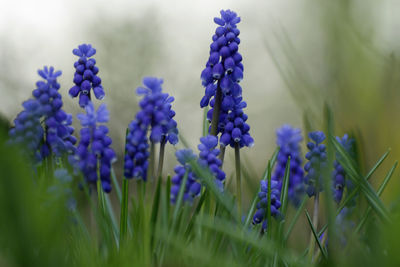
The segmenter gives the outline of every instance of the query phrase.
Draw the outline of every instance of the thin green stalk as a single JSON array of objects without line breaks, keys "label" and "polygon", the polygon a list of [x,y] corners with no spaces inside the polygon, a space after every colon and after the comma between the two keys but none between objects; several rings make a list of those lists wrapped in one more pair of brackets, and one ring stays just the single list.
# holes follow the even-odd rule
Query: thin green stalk
[{"label": "thin green stalk", "polygon": [[222,99],[222,91],[220,87],[218,86],[216,90],[215,103],[213,109],[212,119],[211,124],[211,129],[210,134],[216,136],[218,131],[218,127],[220,112],[221,105]]},{"label": "thin green stalk", "polygon": [[156,179],[160,179],[161,177],[163,166],[165,150],[166,141],[165,137],[163,137],[160,144],[159,159],[158,163],[157,174],[155,178]]},{"label": "thin green stalk", "polygon": [[202,136],[207,136],[209,131],[209,128],[210,124],[207,118],[207,114],[209,110],[209,108],[207,105],[204,109],[203,118],[203,123]]},{"label": "thin green stalk", "polygon": [[[318,224],[319,206],[319,194],[318,191],[314,197],[314,210],[313,215],[312,226],[316,228],[314,229],[318,229]],[[315,239],[314,235],[315,235],[313,231],[311,231],[309,246],[309,257],[310,261],[312,261],[315,245]]]},{"label": "thin green stalk", "polygon": [[153,182],[154,182],[154,177],[155,159],[155,146],[154,142],[151,142],[150,149],[149,163],[148,168],[147,176],[150,181]]},{"label": "thin green stalk", "polygon": [[122,197],[120,221],[120,246],[121,248],[122,244],[126,238],[127,229],[128,215],[128,208],[129,188],[129,180],[125,178],[124,177],[122,188],[123,192]]},{"label": "thin green stalk", "polygon": [[272,231],[271,226],[272,228],[271,211],[271,182],[272,178],[271,173],[272,170],[270,162],[268,165],[268,181],[267,188],[268,186],[267,193],[267,225],[268,229],[267,231],[267,235],[271,240]]},{"label": "thin green stalk", "polygon": [[236,176],[236,188],[237,198],[238,208],[239,218],[241,218],[242,208],[241,181],[241,176],[240,157],[240,148],[238,143],[235,143],[235,158]]},{"label": "thin green stalk", "polygon": [[226,147],[221,145],[220,147],[220,151],[219,158],[220,159],[222,163],[221,168],[222,170],[224,160],[225,152]]}]

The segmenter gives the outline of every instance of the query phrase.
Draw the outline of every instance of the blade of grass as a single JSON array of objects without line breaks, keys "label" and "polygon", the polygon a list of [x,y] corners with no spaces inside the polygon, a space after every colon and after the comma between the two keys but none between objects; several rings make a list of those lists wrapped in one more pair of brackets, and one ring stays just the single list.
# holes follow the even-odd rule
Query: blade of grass
[{"label": "blade of grass", "polygon": [[315,239],[324,258],[326,259],[327,257],[326,252],[322,246],[320,241],[313,224],[309,214],[307,210],[305,208],[305,213],[309,224],[310,226]]},{"label": "blade of grass", "polygon": [[[377,195],[380,196],[383,192],[385,188],[392,176],[398,164],[397,160],[395,163],[389,171],[384,180],[380,186],[377,192]],[[371,207],[368,207],[362,218],[356,228],[354,232],[356,235],[360,231],[366,222],[368,218],[368,217],[372,210]]]},{"label": "blade of grass", "polygon": [[362,191],[366,197],[370,205],[380,216],[380,218],[389,223],[390,219],[388,213],[385,207],[382,202],[376,194],[370,184],[360,175],[356,172],[354,166],[354,162],[348,154],[338,142],[331,134],[330,138],[333,143],[335,147],[337,152],[342,156],[338,158],[339,162],[345,170],[351,180],[356,184],[360,185]]},{"label": "blade of grass", "polygon": [[284,243],[286,243],[295,225],[303,210],[305,205],[307,202],[307,198],[308,197],[304,196],[302,201],[301,202],[300,206],[298,207],[294,216],[289,225],[285,235],[284,238]]},{"label": "blade of grass", "polygon": [[128,209],[129,189],[129,180],[125,178],[123,180],[123,191],[121,207],[120,222],[120,248],[122,244],[122,243],[126,238],[127,231],[128,217]]}]

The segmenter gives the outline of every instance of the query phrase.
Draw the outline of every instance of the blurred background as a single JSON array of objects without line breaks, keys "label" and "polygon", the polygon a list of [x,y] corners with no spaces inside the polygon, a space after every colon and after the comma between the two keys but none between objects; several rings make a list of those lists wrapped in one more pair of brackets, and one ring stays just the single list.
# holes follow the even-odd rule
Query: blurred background
[{"label": "blurred background", "polygon": [[[305,121],[311,130],[323,129],[323,105],[327,102],[334,110],[336,134],[342,136],[346,131],[355,135],[363,152],[362,163],[366,172],[388,148],[392,149],[390,158],[373,178],[372,184],[379,183],[383,175],[400,155],[399,121],[400,107],[400,42],[398,32],[400,25],[400,2],[395,0],[350,0],[318,1],[306,0],[288,1],[270,0],[226,1],[204,0],[200,1],[166,0],[131,1],[117,0],[81,1],[19,0],[13,1],[0,1],[0,83],[0,114],[11,122],[21,110],[21,103],[30,97],[38,79],[37,70],[45,65],[51,65],[63,72],[60,81],[66,111],[75,115],[81,111],[77,99],[72,99],[67,95],[72,82],[76,57],[72,55],[72,49],[83,43],[91,43],[97,50],[96,58],[106,95],[105,101],[111,113],[110,132],[121,163],[126,127],[134,117],[139,99],[134,93],[145,75],[164,78],[164,90],[175,97],[174,107],[179,130],[194,149],[201,134],[203,112],[198,105],[204,91],[200,81],[200,74],[207,60],[212,36],[216,27],[212,20],[223,9],[233,9],[243,19],[239,25],[241,41],[239,49],[244,63],[243,97],[249,105],[245,111],[248,115],[255,147],[241,150],[255,181],[259,180],[268,159],[275,149],[275,130],[285,122],[302,129]],[[386,201],[395,199],[400,184],[397,172],[383,196]],[[165,173],[172,173],[176,160],[171,156],[175,148],[168,147]],[[225,169],[229,176],[235,170],[229,163],[233,161],[233,152],[229,149]]]}]

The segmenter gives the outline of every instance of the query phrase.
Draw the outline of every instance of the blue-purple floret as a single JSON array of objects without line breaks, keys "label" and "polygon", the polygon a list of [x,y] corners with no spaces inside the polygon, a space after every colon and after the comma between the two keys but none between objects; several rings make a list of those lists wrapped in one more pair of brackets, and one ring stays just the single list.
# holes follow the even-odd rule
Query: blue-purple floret
[{"label": "blue-purple floret", "polygon": [[[345,177],[346,175],[345,171],[341,165],[338,161],[338,158],[340,158],[340,154],[336,153],[336,159],[334,162],[334,169],[332,174],[333,178],[333,197],[336,203],[340,203],[341,200],[343,196],[344,187],[347,185],[351,189],[352,185],[350,180],[346,181]],[[353,145],[354,143],[354,139],[350,138],[346,133],[342,138],[338,137],[336,137],[336,139],[342,146],[347,153],[352,154]]]},{"label": "blue-purple floret", "polygon": [[103,190],[108,193],[112,190],[110,177],[111,173],[111,165],[116,159],[116,155],[114,151],[110,146],[112,142],[111,138],[107,136],[108,128],[104,125],[97,125],[101,123],[106,123],[109,119],[109,114],[105,104],[100,105],[96,112],[93,105],[90,101],[85,108],[86,114],[78,114],[77,117],[81,122],[82,128],[80,132],[81,138],[77,150],[77,163],[85,178],[86,182],[95,185],[99,179],[100,179]]},{"label": "blue-purple floret", "polygon": [[217,185],[221,190],[223,187],[223,183],[225,179],[226,175],[222,169],[221,170],[222,162],[218,157],[220,150],[216,148],[218,144],[218,140],[216,136],[208,135],[209,136],[199,138],[201,143],[198,145],[199,153],[199,163],[202,167],[210,169],[211,173],[215,176]]},{"label": "blue-purple floret", "polygon": [[[139,105],[141,109],[136,115],[135,119],[130,123],[126,139],[124,171],[126,178],[140,178],[146,181],[147,177],[148,160],[149,154],[148,150],[149,146],[149,138],[152,143],[168,142],[174,145],[178,143],[178,135],[177,122],[172,118],[176,115],[172,108],[171,104],[175,98],[163,92],[161,86],[164,80],[151,77],[145,77],[143,81],[144,86],[138,88],[137,93],[144,96]],[[150,137],[146,136],[150,130]]]},{"label": "blue-purple floret", "polygon": [[97,66],[95,66],[97,60],[90,58],[96,54],[96,50],[89,44],[82,44],[77,48],[73,50],[73,54],[80,58],[74,63],[75,71],[73,82],[75,84],[69,91],[70,96],[74,98],[79,95],[79,104],[82,108],[88,105],[91,99],[91,91],[92,89],[96,98],[100,100],[104,98],[105,94],[104,90],[101,84],[101,80],[99,76],[97,76],[99,70]]},{"label": "blue-purple floret", "polygon": [[238,50],[238,46],[240,42],[238,36],[240,32],[236,25],[241,20],[234,11],[227,10],[221,10],[221,18],[214,18],[214,21],[218,26],[212,38],[214,40],[210,46],[210,55],[205,67],[201,75],[202,83],[205,88],[205,94],[200,103],[201,108],[210,105],[211,109],[208,111],[207,118],[211,121],[215,103],[215,97],[219,88],[222,95],[217,134],[221,133],[221,144],[225,146],[228,145],[234,146],[237,142],[241,146],[252,146],[254,142],[249,133],[250,126],[244,122],[248,119],[243,110],[246,106],[246,102],[242,101],[242,89],[239,83],[243,78],[243,70],[242,57]]},{"label": "blue-purple floret", "polygon": [[290,125],[284,125],[277,130],[277,144],[280,149],[277,157],[277,161],[276,166],[274,172],[272,176],[272,180],[278,181],[280,190],[282,189],[282,183],[289,155],[291,157],[290,164],[289,181],[288,192],[288,196],[291,201],[295,206],[299,205],[299,204],[304,193],[304,172],[302,166],[302,159],[300,143],[303,139],[300,129],[291,127]]},{"label": "blue-purple floret", "polygon": [[304,169],[307,173],[305,177],[306,191],[309,197],[315,196],[317,193],[321,192],[323,188],[322,181],[323,170],[326,166],[327,163],[326,146],[322,143],[326,138],[324,133],[320,131],[317,131],[309,133],[309,137],[312,141],[307,144],[309,151],[306,155],[307,162],[304,167]]},{"label": "blue-purple floret", "polygon": [[279,218],[280,214],[279,209],[281,205],[280,198],[280,192],[279,185],[278,181],[271,180],[271,205],[272,206],[268,207],[268,181],[262,180],[260,183],[260,191],[258,195],[259,202],[258,202],[256,207],[257,209],[253,217],[253,224],[263,223],[261,227],[265,230],[267,227],[267,212],[270,207],[271,215],[275,218]]},{"label": "blue-purple floret", "polygon": [[172,185],[171,186],[170,199],[171,203],[176,203],[182,183],[184,179],[185,175],[187,175],[186,185],[184,191],[183,200],[191,203],[195,197],[199,195],[201,190],[201,185],[198,180],[194,173],[193,173],[189,162],[197,158],[191,149],[180,149],[175,154],[180,164],[176,166],[174,170],[175,174],[171,180]]},{"label": "blue-purple floret", "polygon": [[[25,109],[17,118],[15,122],[16,127],[10,131],[10,136],[17,135],[19,140],[24,140],[28,144],[28,150],[35,151],[36,157],[39,161],[50,155],[50,153],[58,157],[65,153],[72,155],[75,153],[75,148],[76,138],[72,135],[75,129],[71,126],[72,122],[72,116],[61,109],[63,104],[62,98],[58,91],[61,85],[57,82],[57,77],[61,76],[61,71],[54,71],[54,68],[45,66],[43,70],[39,70],[38,73],[44,80],[36,83],[37,88],[32,92],[34,99],[28,100],[23,105]],[[42,120],[44,129],[42,128],[41,122]],[[40,153],[36,152],[39,149]]]}]

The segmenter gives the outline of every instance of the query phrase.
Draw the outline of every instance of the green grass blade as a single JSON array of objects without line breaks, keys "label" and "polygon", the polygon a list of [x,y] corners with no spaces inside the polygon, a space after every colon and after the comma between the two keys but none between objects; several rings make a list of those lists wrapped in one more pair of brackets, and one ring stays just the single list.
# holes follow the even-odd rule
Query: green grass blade
[{"label": "green grass blade", "polygon": [[315,239],[324,258],[326,259],[327,257],[326,252],[321,243],[315,229],[309,214],[307,210],[305,210],[306,215],[308,222],[310,226]]},{"label": "green grass blade", "polygon": [[285,235],[284,238],[284,242],[286,243],[295,225],[303,210],[305,205],[307,202],[307,196],[304,196],[302,201],[301,202],[301,203],[297,209],[295,214],[289,225]]},{"label": "green grass blade", "polygon": [[114,169],[112,166],[111,171],[111,176],[115,191],[116,192],[119,203],[121,203],[122,199],[121,187],[120,189],[120,187],[114,171]]},{"label": "green grass blade", "polygon": [[368,201],[370,205],[380,216],[386,222],[390,221],[388,213],[385,207],[382,202],[376,194],[371,186],[366,179],[357,173],[354,166],[354,162],[348,154],[338,142],[332,135],[330,135],[331,143],[332,141],[337,152],[342,156],[338,158],[339,163],[341,164],[349,178],[357,185],[360,185],[361,189]]},{"label": "green grass blade", "polygon": [[[377,192],[378,196],[380,196],[383,192],[385,188],[392,176],[398,164],[397,160],[395,163],[389,171],[384,180],[380,186]],[[368,218],[368,217],[372,210],[371,207],[368,207],[362,218],[356,228],[354,232],[357,233],[360,231],[366,222]]]},{"label": "green grass blade", "polygon": [[161,189],[161,177],[159,177],[158,176],[156,189],[153,201],[152,212],[151,210],[150,227],[150,233],[152,234],[150,243],[151,249],[152,250],[153,250],[154,240],[154,235],[155,227],[157,222],[157,218],[158,214],[160,201]]},{"label": "green grass blade", "polygon": [[271,172],[271,164],[269,161],[268,166],[268,183],[267,188],[268,186],[267,199],[267,225],[269,229],[267,232],[268,237],[271,238],[272,234],[271,227],[272,227],[271,214],[271,177],[272,177]]}]

